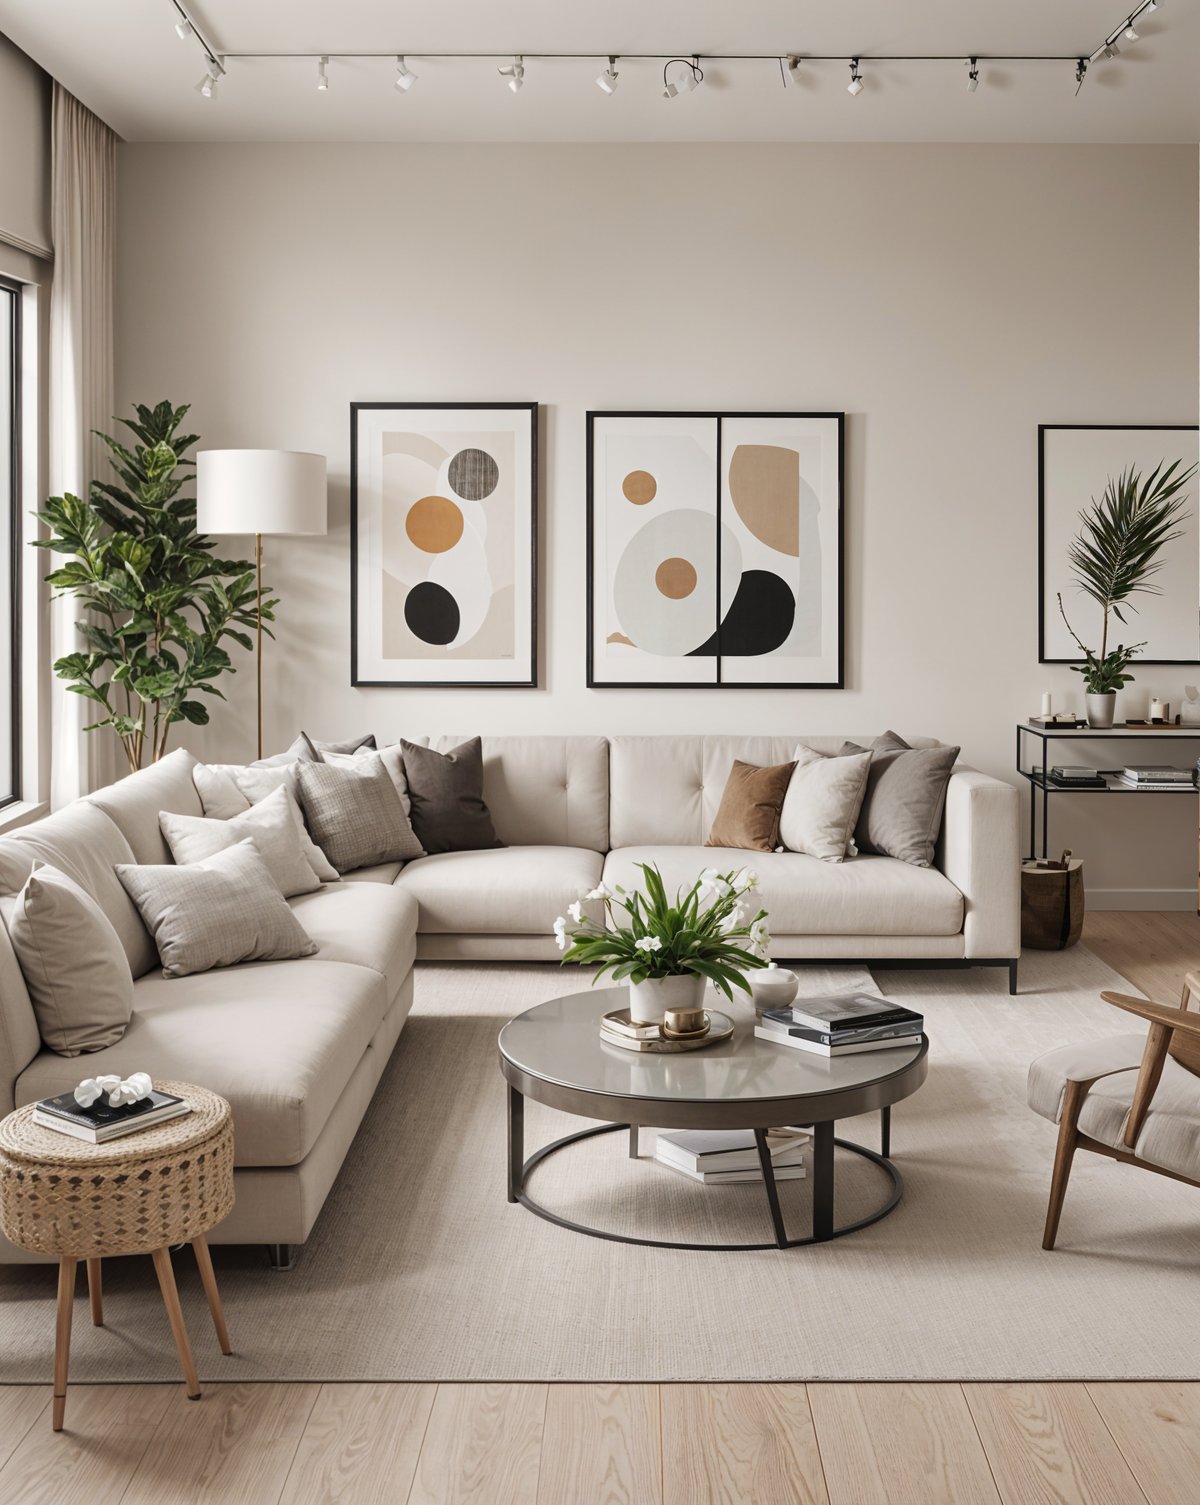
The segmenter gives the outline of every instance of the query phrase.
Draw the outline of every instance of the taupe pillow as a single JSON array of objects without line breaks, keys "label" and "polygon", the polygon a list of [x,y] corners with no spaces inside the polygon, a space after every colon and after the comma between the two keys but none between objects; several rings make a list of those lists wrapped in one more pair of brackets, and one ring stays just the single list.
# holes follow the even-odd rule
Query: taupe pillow
[{"label": "taupe pillow", "polygon": [[705,844],[711,847],[738,848],[770,852],[778,846],[782,805],[795,767],[794,762],[763,768],[734,760],[717,814]]},{"label": "taupe pillow", "polygon": [[203,860],[234,845],[248,836],[253,837],[255,846],[285,898],[316,890],[322,882],[306,858],[297,822],[299,811],[289,787],[281,786],[249,809],[227,819],[214,819],[161,812],[159,820],[162,833],[177,863],[188,864]]},{"label": "taupe pillow", "polygon": [[336,882],[341,877],[309,835],[296,798],[295,770],[297,762],[287,764],[261,765],[196,765],[191,774],[206,817],[227,820],[249,809],[283,786],[294,795],[291,807],[305,859],[323,882]]},{"label": "taupe pillow", "polygon": [[425,852],[406,816],[400,797],[378,753],[356,758],[348,764],[300,763],[296,772],[298,794],[309,831],[332,865],[341,873],[386,862],[406,861],[423,856]]},{"label": "taupe pillow", "polygon": [[828,758],[801,744],[796,749],[794,770],[785,795],[780,817],[779,840],[788,850],[813,856],[825,861],[841,862],[845,856],[855,854],[854,830],[861,810],[872,756],[871,752]]},{"label": "taupe pillow", "polygon": [[342,756],[349,756],[377,750],[377,742],[374,734],[365,734],[357,738],[335,741],[322,741],[312,738],[303,731],[300,735],[317,756],[318,760],[327,755]]},{"label": "taupe pillow", "polygon": [[871,751],[871,759],[863,805],[855,831],[855,840],[860,852],[891,856],[916,866],[931,867],[944,809],[945,793],[960,747],[913,749],[893,732],[887,732],[867,750],[852,742],[842,745],[840,756]]},{"label": "taupe pillow", "polygon": [[166,978],[176,978],[242,962],[301,958],[314,954],[318,948],[299,923],[275,883],[252,838],[202,861],[185,865],[117,865],[116,872],[154,938]]},{"label": "taupe pillow", "polygon": [[506,845],[497,838],[489,810],[483,798],[483,774],[481,738],[473,738],[445,754],[401,740],[401,746],[410,802],[412,826],[426,853],[495,848]]},{"label": "taupe pillow", "polygon": [[9,923],[10,938],[35,1012],[42,1041],[51,1050],[68,1058],[105,1048],[121,1040],[132,1014],[133,982],[128,959],[116,931],[94,900],[74,881],[55,867],[38,863],[16,897]]}]

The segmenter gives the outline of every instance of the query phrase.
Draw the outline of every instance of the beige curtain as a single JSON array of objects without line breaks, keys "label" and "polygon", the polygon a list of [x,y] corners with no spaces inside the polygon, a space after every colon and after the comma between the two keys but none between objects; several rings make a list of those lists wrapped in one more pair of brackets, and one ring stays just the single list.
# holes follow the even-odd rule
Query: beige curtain
[{"label": "beige curtain", "polygon": [[[51,494],[71,493],[86,499],[92,477],[104,478],[109,472],[104,446],[91,435],[94,428],[109,428],[113,411],[113,289],[116,141],[113,131],[56,82],[53,89],[51,148],[51,224],[54,260],[50,312],[50,426],[49,481]],[[51,693],[51,803],[55,808],[115,778],[114,738],[109,732],[86,733],[82,730],[98,707],[73,694],[54,678]],[[74,624],[80,611],[68,597],[52,603],[50,640],[53,659],[83,647]]]}]

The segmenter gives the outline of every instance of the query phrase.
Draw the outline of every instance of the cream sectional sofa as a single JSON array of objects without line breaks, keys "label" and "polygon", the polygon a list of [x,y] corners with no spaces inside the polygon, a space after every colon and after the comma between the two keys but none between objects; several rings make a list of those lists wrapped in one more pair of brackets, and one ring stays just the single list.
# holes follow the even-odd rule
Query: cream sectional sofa
[{"label": "cream sectional sofa", "polygon": [[[483,790],[504,848],[450,853],[366,869],[289,902],[320,950],[305,960],[253,964],[170,981],[160,976],[154,944],[113,871],[117,863],[169,863],[158,813],[203,814],[191,775],[196,760],[184,751],[0,840],[0,894],[15,894],[38,858],[66,870],[92,894],[118,930],[136,980],[133,1019],[118,1046],[72,1060],[45,1050],[5,926],[0,926],[0,1112],[74,1086],[82,1075],[118,1069],[199,1081],[231,1100],[236,1126],[235,1211],[212,1235],[216,1243],[267,1243],[278,1265],[308,1235],[350,1146],[413,1002],[413,960],[558,960],[551,924],[573,898],[600,882],[635,882],[637,861],[656,862],[671,883],[689,883],[704,866],[753,866],[759,873],[777,957],[803,961],[866,959],[904,965],[1005,965],[1014,986],[1019,943],[1018,794],[1009,786],[959,764],[949,783],[937,867],[920,869],[883,857],[859,857],[838,865],[791,853],[755,853],[703,847],[733,759],[768,765],[791,758],[795,737],[485,737]],[[804,738],[820,751],[835,751],[845,738]],[[463,738],[416,739],[446,751]],[[0,1241],[0,1260],[31,1258]],[[13,902],[0,897],[0,919]]]}]

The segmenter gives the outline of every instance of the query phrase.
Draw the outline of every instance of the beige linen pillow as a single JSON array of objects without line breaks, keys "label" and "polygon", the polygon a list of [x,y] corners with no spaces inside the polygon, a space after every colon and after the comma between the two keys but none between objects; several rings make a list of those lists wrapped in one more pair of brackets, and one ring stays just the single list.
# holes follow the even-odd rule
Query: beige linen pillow
[{"label": "beige linen pillow", "polygon": [[301,763],[297,776],[299,797],[307,825],[330,862],[342,873],[387,862],[411,860],[425,855],[380,756],[375,753],[347,764]]},{"label": "beige linen pillow", "polygon": [[94,900],[74,881],[55,867],[38,863],[16,897],[9,923],[10,938],[28,989],[43,1042],[51,1050],[67,1058],[103,1049],[121,1040],[132,1014],[133,981],[129,963],[117,932]]},{"label": "beige linen pillow", "polygon": [[205,817],[227,820],[247,810],[281,787],[287,788],[293,796],[293,813],[301,839],[301,847],[307,862],[323,882],[337,882],[340,876],[310,836],[297,802],[296,766],[294,762],[286,766],[198,765],[192,770],[193,782],[200,797]]},{"label": "beige linen pillow", "polygon": [[250,836],[285,899],[317,889],[322,881],[306,858],[296,817],[299,813],[291,791],[284,785],[248,809],[228,819],[214,819],[161,812],[159,817],[162,833],[177,863],[188,864],[204,860]]},{"label": "beige linen pillow", "polygon": [[717,814],[705,845],[770,852],[778,845],[781,806],[795,765],[789,763],[768,767],[761,767],[734,760]]},{"label": "beige linen pillow", "polygon": [[861,809],[871,762],[871,752],[828,758],[801,744],[795,751],[795,765],[784,799],[780,816],[779,837],[782,845],[790,851],[807,854],[825,861],[841,862],[846,855],[855,855],[854,830]]}]

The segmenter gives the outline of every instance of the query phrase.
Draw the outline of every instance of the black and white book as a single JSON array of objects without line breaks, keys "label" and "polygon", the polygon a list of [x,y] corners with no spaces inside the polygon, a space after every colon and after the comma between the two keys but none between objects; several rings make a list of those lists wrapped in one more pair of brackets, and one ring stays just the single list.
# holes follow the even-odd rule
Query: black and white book
[{"label": "black and white book", "polygon": [[[655,1154],[658,1160],[693,1173],[710,1173],[757,1170],[760,1166],[753,1130],[666,1130],[657,1132]],[[798,1129],[786,1131],[770,1130],[766,1140],[773,1167],[799,1163],[810,1146],[811,1136],[807,1130]]]},{"label": "black and white book", "polygon": [[807,1038],[821,1044],[844,1046],[885,1040],[895,1037],[909,1037],[923,1029],[924,1019],[919,1015],[885,1024],[836,1031],[818,1030],[796,1023],[790,1009],[765,1011],[759,1022],[764,1027],[778,1034]]},{"label": "black and white book", "polygon": [[848,1030],[875,1028],[894,1023],[910,1023],[918,1034],[923,1026],[922,1016],[878,996],[860,993],[800,999],[790,1007],[791,1020],[797,1025],[821,1032],[835,1034]]},{"label": "black and white book", "polygon": [[919,1046],[922,1036],[919,1032],[885,1038],[845,1043],[825,1043],[813,1036],[815,1032],[805,1031],[785,1033],[760,1024],[755,1026],[755,1036],[773,1043],[801,1050],[830,1059],[852,1054]]},{"label": "black and white book", "polygon": [[190,1103],[174,1094],[152,1091],[148,1097],[132,1104],[110,1107],[104,1095],[88,1108],[80,1106],[71,1091],[37,1102],[31,1116],[33,1121],[46,1128],[92,1143],[103,1143],[135,1131],[183,1116],[191,1111]]}]

